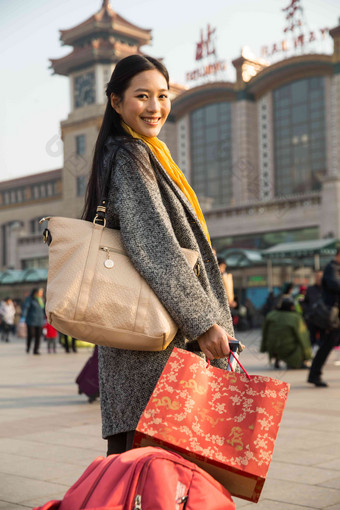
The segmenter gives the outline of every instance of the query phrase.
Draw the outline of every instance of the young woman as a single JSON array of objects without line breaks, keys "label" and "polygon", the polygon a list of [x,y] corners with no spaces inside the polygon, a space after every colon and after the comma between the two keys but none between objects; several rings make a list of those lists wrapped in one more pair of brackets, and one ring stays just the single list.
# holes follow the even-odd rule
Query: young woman
[{"label": "young woman", "polygon": [[[155,58],[133,55],[118,62],[106,90],[108,101],[101,129],[97,140],[83,217],[92,222],[100,199],[105,175],[111,171],[110,187],[107,208],[107,227],[120,230],[123,245],[134,266],[150,285],[179,327],[176,337],[164,352],[141,352],[99,347],[99,366],[103,437],[108,439],[108,454],[119,453],[131,447],[134,430],[171,352],[174,347],[186,348],[187,344],[196,341],[201,351],[218,366],[225,367],[229,348],[228,339],[232,339],[233,327],[227,300],[216,259],[212,251],[206,224],[195,194],[174,162],[167,147],[157,137],[170,112],[169,77],[166,68]],[[199,254],[199,277],[189,266],[180,247],[196,250]]]}]

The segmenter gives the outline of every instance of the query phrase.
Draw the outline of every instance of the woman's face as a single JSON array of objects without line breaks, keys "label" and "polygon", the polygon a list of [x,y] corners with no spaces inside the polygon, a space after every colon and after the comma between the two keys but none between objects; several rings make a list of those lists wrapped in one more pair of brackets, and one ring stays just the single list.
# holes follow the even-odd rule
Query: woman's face
[{"label": "woman's face", "polygon": [[166,80],[162,74],[157,70],[148,70],[137,74],[132,80],[125,92],[123,98],[119,98],[111,93],[111,105],[129,127],[141,135],[148,137],[157,137],[166,120],[171,108],[168,88]]},{"label": "woman's face", "polygon": [[44,291],[42,288],[40,289],[38,289],[37,294],[36,292],[37,297],[43,297]]}]

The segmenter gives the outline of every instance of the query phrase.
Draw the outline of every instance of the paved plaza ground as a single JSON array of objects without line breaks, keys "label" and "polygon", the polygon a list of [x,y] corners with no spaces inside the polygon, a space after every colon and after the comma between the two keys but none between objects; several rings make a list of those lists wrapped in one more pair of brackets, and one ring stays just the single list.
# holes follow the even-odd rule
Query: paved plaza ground
[{"label": "paved plaza ground", "polygon": [[[77,393],[75,378],[91,354],[91,350],[84,349],[68,354],[59,346],[57,354],[46,354],[46,343],[42,345],[41,356],[26,355],[24,340],[14,338],[10,344],[0,343],[0,510],[30,509],[51,499],[60,499],[93,459],[100,455],[105,455],[106,442],[101,439],[101,422],[99,401],[89,404],[86,397]],[[275,370],[269,366],[266,355],[257,353],[261,333],[257,330],[236,335],[247,345],[242,357],[243,363],[251,374],[263,374],[279,378],[291,384],[291,391],[287,403],[268,475],[260,501],[257,505],[235,498],[237,509],[280,510],[292,510],[315,509],[340,510],[340,362],[340,353],[333,352],[325,369],[324,378],[329,384],[330,388],[316,388],[306,383],[307,370]]]}]

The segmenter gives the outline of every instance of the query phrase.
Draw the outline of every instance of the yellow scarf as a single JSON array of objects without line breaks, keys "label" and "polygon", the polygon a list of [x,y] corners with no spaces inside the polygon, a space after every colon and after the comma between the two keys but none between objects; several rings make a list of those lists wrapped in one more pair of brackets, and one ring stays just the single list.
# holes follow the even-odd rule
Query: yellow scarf
[{"label": "yellow scarf", "polygon": [[211,244],[210,238],[207,226],[195,192],[190,186],[182,172],[173,160],[167,145],[156,137],[147,137],[139,134],[129,127],[126,123],[122,122],[122,125],[125,131],[135,138],[143,140],[149,147],[157,159],[171,178],[181,190],[189,201],[195,211],[198,218],[209,242]]}]

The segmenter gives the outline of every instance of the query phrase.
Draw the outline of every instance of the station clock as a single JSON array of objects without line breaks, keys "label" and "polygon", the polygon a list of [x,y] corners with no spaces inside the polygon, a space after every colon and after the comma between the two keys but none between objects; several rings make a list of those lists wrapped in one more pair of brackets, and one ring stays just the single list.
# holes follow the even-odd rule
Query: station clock
[{"label": "station clock", "polygon": [[81,107],[95,103],[95,76],[94,72],[87,72],[74,77],[74,104],[75,108]]}]

